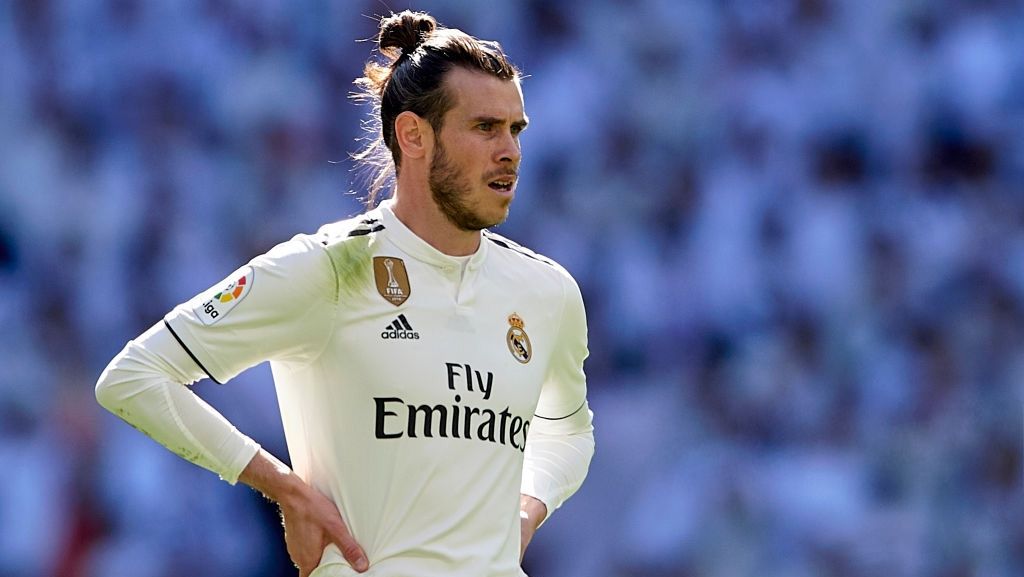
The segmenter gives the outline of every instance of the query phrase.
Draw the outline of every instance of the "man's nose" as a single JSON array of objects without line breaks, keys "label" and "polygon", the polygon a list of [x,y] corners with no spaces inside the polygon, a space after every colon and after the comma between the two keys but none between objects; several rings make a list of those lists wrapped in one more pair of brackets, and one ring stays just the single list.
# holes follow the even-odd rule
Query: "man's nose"
[{"label": "man's nose", "polygon": [[518,166],[521,159],[521,149],[519,139],[508,130],[502,134],[501,140],[496,152],[497,159],[499,163],[503,163],[510,162]]}]

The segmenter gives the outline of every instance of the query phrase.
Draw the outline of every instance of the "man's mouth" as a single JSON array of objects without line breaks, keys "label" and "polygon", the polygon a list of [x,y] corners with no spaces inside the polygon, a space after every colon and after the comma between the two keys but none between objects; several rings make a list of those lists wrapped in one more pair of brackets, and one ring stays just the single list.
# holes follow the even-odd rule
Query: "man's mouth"
[{"label": "man's mouth", "polygon": [[512,190],[514,183],[514,179],[498,179],[490,182],[488,186],[494,190],[501,192],[508,192]]},{"label": "man's mouth", "polygon": [[516,174],[502,174],[489,181],[488,186],[493,190],[500,192],[507,193],[512,191],[515,185],[516,179]]}]

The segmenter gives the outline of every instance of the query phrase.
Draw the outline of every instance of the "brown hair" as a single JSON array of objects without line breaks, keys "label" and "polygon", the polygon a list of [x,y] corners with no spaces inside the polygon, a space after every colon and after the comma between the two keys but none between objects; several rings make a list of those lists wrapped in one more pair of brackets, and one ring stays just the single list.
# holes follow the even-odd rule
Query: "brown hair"
[{"label": "brown hair", "polygon": [[444,28],[428,13],[407,11],[381,18],[378,40],[379,51],[387,60],[383,62],[368,61],[364,69],[364,76],[354,81],[360,90],[353,98],[373,105],[370,122],[364,126],[370,134],[364,147],[352,157],[370,170],[367,206],[373,205],[379,192],[394,181],[400,166],[402,152],[395,140],[394,123],[397,116],[405,111],[410,111],[427,120],[436,132],[440,131],[444,115],[454,104],[454,100],[442,84],[446,75],[455,65],[482,72],[504,80],[520,78],[520,71],[508,60],[498,42],[480,40],[457,29]]}]

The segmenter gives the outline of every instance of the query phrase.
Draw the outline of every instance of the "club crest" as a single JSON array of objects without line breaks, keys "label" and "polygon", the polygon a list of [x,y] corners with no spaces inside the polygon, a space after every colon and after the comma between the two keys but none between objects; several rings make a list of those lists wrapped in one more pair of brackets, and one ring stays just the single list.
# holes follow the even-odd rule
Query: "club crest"
[{"label": "club crest", "polygon": [[373,265],[376,287],[380,295],[386,300],[395,306],[399,306],[407,300],[412,292],[406,268],[402,259],[386,256],[373,258]]},{"label": "club crest", "polygon": [[514,358],[519,362],[525,364],[529,362],[532,357],[532,346],[529,338],[525,330],[525,324],[521,317],[516,313],[512,313],[507,319],[510,327],[506,335],[506,339],[507,345]]}]

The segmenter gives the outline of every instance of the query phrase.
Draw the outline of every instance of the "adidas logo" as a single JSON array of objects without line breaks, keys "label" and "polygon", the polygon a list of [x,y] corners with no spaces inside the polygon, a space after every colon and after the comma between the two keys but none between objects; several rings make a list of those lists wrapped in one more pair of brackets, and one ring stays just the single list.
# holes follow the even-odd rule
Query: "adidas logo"
[{"label": "adidas logo", "polygon": [[381,334],[382,339],[420,339],[419,333],[414,331],[404,314],[400,314],[391,324],[387,326]]}]

